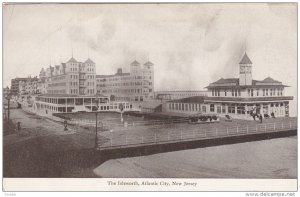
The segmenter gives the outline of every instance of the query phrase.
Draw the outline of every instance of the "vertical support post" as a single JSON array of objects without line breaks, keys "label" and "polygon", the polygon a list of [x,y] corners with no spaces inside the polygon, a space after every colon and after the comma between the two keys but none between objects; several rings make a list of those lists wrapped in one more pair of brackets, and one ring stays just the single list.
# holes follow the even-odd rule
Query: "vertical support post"
[{"label": "vertical support post", "polygon": [[180,132],[180,140],[182,140],[182,129]]},{"label": "vertical support post", "polygon": [[265,124],[265,133],[267,129],[267,124]]}]

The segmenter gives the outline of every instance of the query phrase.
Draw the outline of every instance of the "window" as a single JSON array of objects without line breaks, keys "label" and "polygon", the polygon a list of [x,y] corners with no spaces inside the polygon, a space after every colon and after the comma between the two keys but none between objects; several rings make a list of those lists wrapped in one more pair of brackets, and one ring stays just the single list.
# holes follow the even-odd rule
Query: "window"
[{"label": "window", "polygon": [[234,89],[232,89],[231,93],[232,91],[232,98],[234,95]]},{"label": "window", "polygon": [[266,96],[268,96],[268,89],[266,89]]},{"label": "window", "polygon": [[221,106],[217,106],[217,113],[221,113]]},{"label": "window", "polygon": [[202,112],[206,113],[206,106],[202,106]]},{"label": "window", "polygon": [[251,89],[251,97],[253,97],[253,89]]},{"label": "window", "polygon": [[222,104],[222,113],[226,113],[226,108],[225,104]]},{"label": "window", "polygon": [[214,104],[210,104],[210,112],[214,112]]},{"label": "window", "polygon": [[237,113],[240,114],[245,114],[245,105],[243,104],[241,104],[237,106]]},{"label": "window", "polygon": [[263,89],[263,96],[265,96],[265,89]]},{"label": "window", "polygon": [[228,108],[228,113],[235,113],[235,105],[229,105]]},{"label": "window", "polygon": [[255,90],[257,91],[257,96],[259,96],[259,89]]},{"label": "window", "polygon": [[224,95],[227,96],[227,90],[225,89],[224,91]]},{"label": "window", "polygon": [[212,96],[214,96],[214,90],[212,90]]}]

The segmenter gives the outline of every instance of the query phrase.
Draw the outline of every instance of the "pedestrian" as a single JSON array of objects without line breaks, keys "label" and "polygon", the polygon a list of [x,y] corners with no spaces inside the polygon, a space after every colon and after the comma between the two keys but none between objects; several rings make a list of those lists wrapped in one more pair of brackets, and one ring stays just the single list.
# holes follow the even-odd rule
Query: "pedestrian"
[{"label": "pedestrian", "polygon": [[262,119],[263,119],[261,114],[259,115],[260,123],[262,123]]}]

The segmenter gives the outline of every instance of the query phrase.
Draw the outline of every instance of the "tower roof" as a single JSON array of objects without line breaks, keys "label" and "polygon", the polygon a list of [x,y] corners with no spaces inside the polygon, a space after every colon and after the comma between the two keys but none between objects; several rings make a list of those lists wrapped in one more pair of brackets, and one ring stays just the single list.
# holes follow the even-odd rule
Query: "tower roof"
[{"label": "tower roof", "polygon": [[87,63],[94,64],[94,62],[89,58],[83,63]]},{"label": "tower roof", "polygon": [[71,58],[66,62],[69,63],[77,63],[77,60],[76,59],[72,57],[73,58]]},{"label": "tower roof", "polygon": [[150,66],[154,65],[152,62],[148,61],[143,65],[150,65]]},{"label": "tower roof", "polygon": [[132,62],[131,65],[139,65],[140,63],[139,62],[135,60],[135,61]]},{"label": "tower roof", "polygon": [[242,59],[239,64],[252,64],[252,63],[248,56],[247,55],[246,51]]}]

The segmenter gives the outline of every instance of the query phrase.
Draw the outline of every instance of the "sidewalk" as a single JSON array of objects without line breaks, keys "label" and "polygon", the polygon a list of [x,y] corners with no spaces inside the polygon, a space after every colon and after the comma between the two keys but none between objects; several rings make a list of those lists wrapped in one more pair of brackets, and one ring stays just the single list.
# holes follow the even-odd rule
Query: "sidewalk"
[{"label": "sidewalk", "polygon": [[94,137],[93,132],[91,132],[82,128],[75,128],[71,126],[68,126],[68,131],[64,131],[64,127],[63,123],[56,122],[49,119],[25,112],[21,109],[11,110],[11,119],[14,123],[21,122],[21,131],[17,134],[13,134],[4,136],[4,146],[11,145],[16,143],[20,143],[31,139],[40,138],[45,142],[43,146],[48,147],[45,149],[53,150],[57,149],[57,151],[61,150],[72,149],[92,148],[94,145]]}]

